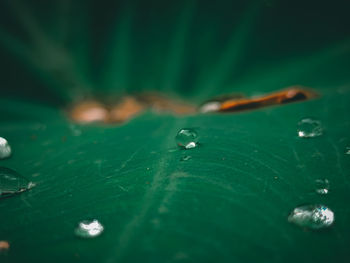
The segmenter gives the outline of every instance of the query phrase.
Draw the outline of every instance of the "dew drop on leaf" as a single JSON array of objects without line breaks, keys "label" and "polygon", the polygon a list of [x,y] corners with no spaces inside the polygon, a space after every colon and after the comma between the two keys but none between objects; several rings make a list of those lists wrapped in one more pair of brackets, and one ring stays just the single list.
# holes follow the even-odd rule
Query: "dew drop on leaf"
[{"label": "dew drop on leaf", "polygon": [[334,222],[334,212],[326,206],[322,205],[305,205],[303,206],[297,207],[292,211],[288,217],[288,221],[301,227],[312,229],[320,229],[330,227]]},{"label": "dew drop on leaf", "polygon": [[176,144],[180,147],[185,149],[189,149],[194,148],[198,146],[198,136],[196,132],[192,129],[181,129],[177,134],[175,138],[176,142]]},{"label": "dew drop on leaf", "polygon": [[345,150],[345,154],[348,155],[350,155],[350,146],[347,146]]},{"label": "dew drop on leaf", "polygon": [[104,228],[103,226],[98,220],[94,219],[95,220],[85,220],[80,222],[78,226],[75,230],[75,234],[79,237],[86,238],[91,238],[99,236],[103,232]]},{"label": "dew drop on leaf", "polygon": [[5,138],[1,137],[0,138],[0,159],[4,159],[10,157],[12,152],[11,149],[11,148],[8,142]]},{"label": "dew drop on leaf", "polygon": [[302,138],[311,138],[321,136],[323,133],[323,129],[320,121],[318,120],[313,119],[309,118],[305,118],[298,122],[298,126],[297,131],[299,137]]},{"label": "dew drop on leaf", "polygon": [[193,156],[183,156],[181,159],[181,161],[187,161],[193,158],[191,157]]},{"label": "dew drop on leaf", "polygon": [[328,194],[329,190],[329,185],[330,187],[329,181],[326,179],[319,179],[315,180],[315,189],[316,193],[323,195],[324,195]]},{"label": "dew drop on leaf", "polygon": [[4,167],[0,167],[0,198],[7,197],[8,197],[15,194],[23,192],[32,188],[36,185],[35,184],[29,181],[15,171],[9,168]]}]

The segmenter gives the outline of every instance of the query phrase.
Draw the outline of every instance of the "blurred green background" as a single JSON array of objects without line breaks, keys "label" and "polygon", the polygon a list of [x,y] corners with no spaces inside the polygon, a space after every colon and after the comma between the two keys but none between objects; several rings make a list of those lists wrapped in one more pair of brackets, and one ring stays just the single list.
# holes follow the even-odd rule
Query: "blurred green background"
[{"label": "blurred green background", "polygon": [[47,103],[61,105],[78,96],[100,93],[151,90],[176,93],[194,99],[201,99],[227,92],[238,91],[242,92],[276,90],[288,85],[301,84],[317,88],[322,88],[329,85],[348,85],[350,23],[348,17],[349,5],[347,1],[336,1],[331,3],[324,1],[225,1],[134,1],[37,1],[29,3],[17,1],[1,1],[1,28],[1,85],[3,96],[30,97]]},{"label": "blurred green background", "polygon": [[[0,200],[0,239],[10,242],[10,250],[0,254],[0,262],[296,262],[348,262],[350,237],[350,175],[349,156],[344,153],[350,144],[350,38],[349,1],[105,1],[43,1],[3,0],[0,4],[0,136],[7,138],[13,148],[13,157],[0,161],[0,165],[14,169],[38,185],[32,190],[10,198]],[[319,92],[321,97],[316,100],[237,114],[177,116],[147,112],[121,126],[77,125],[68,120],[61,110],[70,103],[84,98],[113,96],[142,91],[156,91],[197,104],[216,95],[234,92],[256,95],[278,90],[296,84],[307,86]],[[335,225],[324,231],[308,231],[287,223],[288,213],[295,207],[306,203],[327,205],[335,212]],[[80,220],[96,218],[105,226],[105,232],[97,239],[83,240],[74,236],[74,229]],[[303,141],[296,136],[296,124],[303,117],[314,117],[323,123],[324,135]],[[177,131],[184,127],[195,127],[200,135],[200,147],[192,150],[176,150],[174,139]],[[323,178],[330,180],[330,193],[324,197],[315,192],[315,180]],[[188,161],[180,161],[185,156],[192,156]]]}]

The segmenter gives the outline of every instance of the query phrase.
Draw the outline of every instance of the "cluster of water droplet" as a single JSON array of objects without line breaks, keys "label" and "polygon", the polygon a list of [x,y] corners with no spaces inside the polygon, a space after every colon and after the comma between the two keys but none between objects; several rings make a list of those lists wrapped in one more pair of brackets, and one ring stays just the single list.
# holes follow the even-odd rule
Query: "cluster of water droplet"
[{"label": "cluster of water droplet", "polygon": [[[292,211],[288,217],[288,221],[297,225],[301,227],[312,229],[320,229],[330,227],[334,222],[334,213],[331,209],[324,205],[305,205],[297,207]],[[297,129],[297,133],[300,138],[312,138],[320,136],[323,134],[323,128],[321,122],[317,120],[310,118],[304,118],[298,122]],[[314,181],[315,185],[315,192],[321,195],[325,195],[328,194],[330,185],[328,179],[318,179]]]},{"label": "cluster of water droplet", "polygon": [[[308,205],[295,208],[288,217],[288,221],[302,227],[313,229],[319,229],[328,227],[332,225],[334,221],[334,214],[331,209],[323,205]],[[323,129],[320,121],[308,118],[302,120],[298,123],[298,127],[297,131],[300,138],[311,138],[321,136],[323,132]],[[181,129],[176,135],[175,139],[178,146],[183,149],[190,149],[198,146],[198,134],[192,129]],[[315,182],[315,192],[321,195],[326,195],[329,190],[329,181],[326,179],[317,179]],[[192,158],[190,156],[183,156],[180,161],[186,161]]]},{"label": "cluster of water droplet", "polygon": [[[21,193],[30,189],[36,185],[32,182],[31,182],[12,169],[5,167],[0,167],[0,198],[10,197],[16,194]],[[91,238],[99,236],[103,232],[104,228],[102,224],[97,220],[96,219],[89,221],[84,221],[80,222],[78,226],[75,230],[75,234],[80,237],[85,238]],[[0,159],[7,158],[11,156],[11,148],[6,139],[0,137]]]},{"label": "cluster of water droplet", "polygon": [[[326,206],[321,204],[319,205],[306,205],[297,207],[288,215],[288,221],[302,227],[313,229],[318,229],[330,227],[334,221],[334,212]],[[0,167],[0,198],[9,196],[26,191],[34,186],[34,184],[13,170],[5,167]],[[298,122],[297,134],[301,138],[311,138],[323,135],[323,128],[320,121],[309,118],[305,118]],[[104,230],[104,226],[97,220],[95,219],[90,221],[86,220],[80,222],[74,232],[78,237],[87,238],[92,238],[101,235]],[[198,134],[194,129],[182,128],[176,135],[175,140],[178,147],[186,150],[196,148],[198,145]],[[324,195],[328,194],[329,188],[329,181],[326,179],[317,179],[315,182],[315,190],[317,194]],[[11,148],[6,139],[0,137],[0,159],[11,157]],[[193,157],[186,155],[181,158],[181,161],[188,161]],[[345,153],[350,155],[350,147],[347,147]]]}]

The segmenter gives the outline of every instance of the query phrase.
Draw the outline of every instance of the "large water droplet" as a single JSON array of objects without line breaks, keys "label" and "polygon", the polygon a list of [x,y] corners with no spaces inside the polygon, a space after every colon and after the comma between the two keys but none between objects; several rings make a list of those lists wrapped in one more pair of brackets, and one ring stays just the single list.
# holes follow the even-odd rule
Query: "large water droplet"
[{"label": "large water droplet", "polygon": [[189,149],[194,148],[198,146],[198,136],[196,132],[192,129],[181,129],[177,134],[175,138],[176,142],[178,146],[185,149]]},{"label": "large water droplet", "polygon": [[5,138],[1,137],[0,138],[0,159],[4,159],[10,157],[12,152],[11,149],[11,148],[8,142]]},{"label": "large water droplet", "polygon": [[297,225],[301,227],[312,229],[320,229],[329,227],[333,224],[334,220],[334,214],[332,210],[327,207],[323,205],[306,205],[295,208],[288,217],[288,221]]},{"label": "large water droplet", "polygon": [[30,182],[25,178],[13,170],[5,167],[0,167],[0,198],[6,197],[19,193],[23,192],[30,189],[35,186],[35,184],[31,182]]},{"label": "large water droplet", "polygon": [[91,238],[99,236],[103,231],[104,229],[103,225],[97,220],[95,219],[90,221],[89,220],[85,220],[79,223],[78,227],[75,230],[75,234],[80,237],[85,238]]},{"label": "large water droplet", "polygon": [[298,129],[297,127],[298,136],[302,138],[310,138],[314,137],[321,136],[323,132],[323,128],[320,121],[309,118],[305,118],[298,122]]},{"label": "large water droplet", "polygon": [[329,181],[326,179],[318,179],[316,180],[315,181],[315,186],[316,190],[315,188],[316,193],[323,195],[328,194],[329,190],[329,185],[330,187]]}]

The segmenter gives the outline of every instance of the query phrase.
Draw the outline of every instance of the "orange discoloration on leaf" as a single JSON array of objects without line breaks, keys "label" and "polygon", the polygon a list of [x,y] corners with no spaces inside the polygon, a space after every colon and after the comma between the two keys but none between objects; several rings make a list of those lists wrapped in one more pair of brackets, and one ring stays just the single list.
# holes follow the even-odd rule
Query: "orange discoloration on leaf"
[{"label": "orange discoloration on leaf", "polygon": [[139,96],[139,99],[145,103],[153,110],[160,113],[163,112],[172,112],[179,115],[195,113],[196,111],[196,107],[181,101],[168,98],[159,94],[153,93],[146,93]]},{"label": "orange discoloration on leaf", "polygon": [[109,113],[107,108],[102,104],[98,102],[94,101],[85,101],[75,105],[71,110],[70,113],[71,118],[75,121],[79,123],[104,122],[108,122],[109,117]]},{"label": "orange discoloration on leaf", "polygon": [[257,98],[246,98],[239,94],[218,97],[208,101],[198,109],[192,105],[176,99],[170,99],[160,94],[154,93],[146,93],[130,96],[130,95],[115,99],[116,101],[107,105],[93,100],[85,101],[78,103],[72,107],[69,113],[70,117],[75,121],[79,123],[90,123],[94,122],[109,123],[123,123],[133,118],[148,109],[152,110],[158,113],[173,113],[178,115],[191,114],[198,112],[206,113],[207,112],[233,112],[261,108],[266,106],[277,105],[305,100],[316,97],[315,93],[300,86],[294,86],[281,91]]},{"label": "orange discoloration on leaf", "polygon": [[138,114],[145,109],[145,105],[137,100],[133,97],[127,96],[129,97],[124,97],[122,101],[111,109],[109,119],[110,122],[123,122],[134,117]]},{"label": "orange discoloration on leaf", "polygon": [[281,91],[277,92],[261,97],[257,98],[253,98],[233,100],[229,100],[222,103],[220,107],[219,111],[229,111],[229,112],[245,110],[260,108],[262,107],[282,104],[300,101],[310,99],[316,97],[316,93],[298,86],[294,86]]},{"label": "orange discoloration on leaf", "polygon": [[79,123],[90,123],[94,122],[109,123],[121,123],[127,121],[148,109],[150,109],[156,112],[161,113],[168,112],[176,114],[188,114],[196,112],[196,108],[193,106],[178,100],[173,100],[158,94],[149,93],[133,96],[126,96],[116,99],[116,103],[109,103],[108,106],[96,101],[85,101],[75,104],[69,112],[70,118]]},{"label": "orange discoloration on leaf", "polygon": [[9,249],[10,247],[10,245],[8,241],[1,240],[0,243],[0,251],[4,251]]}]

